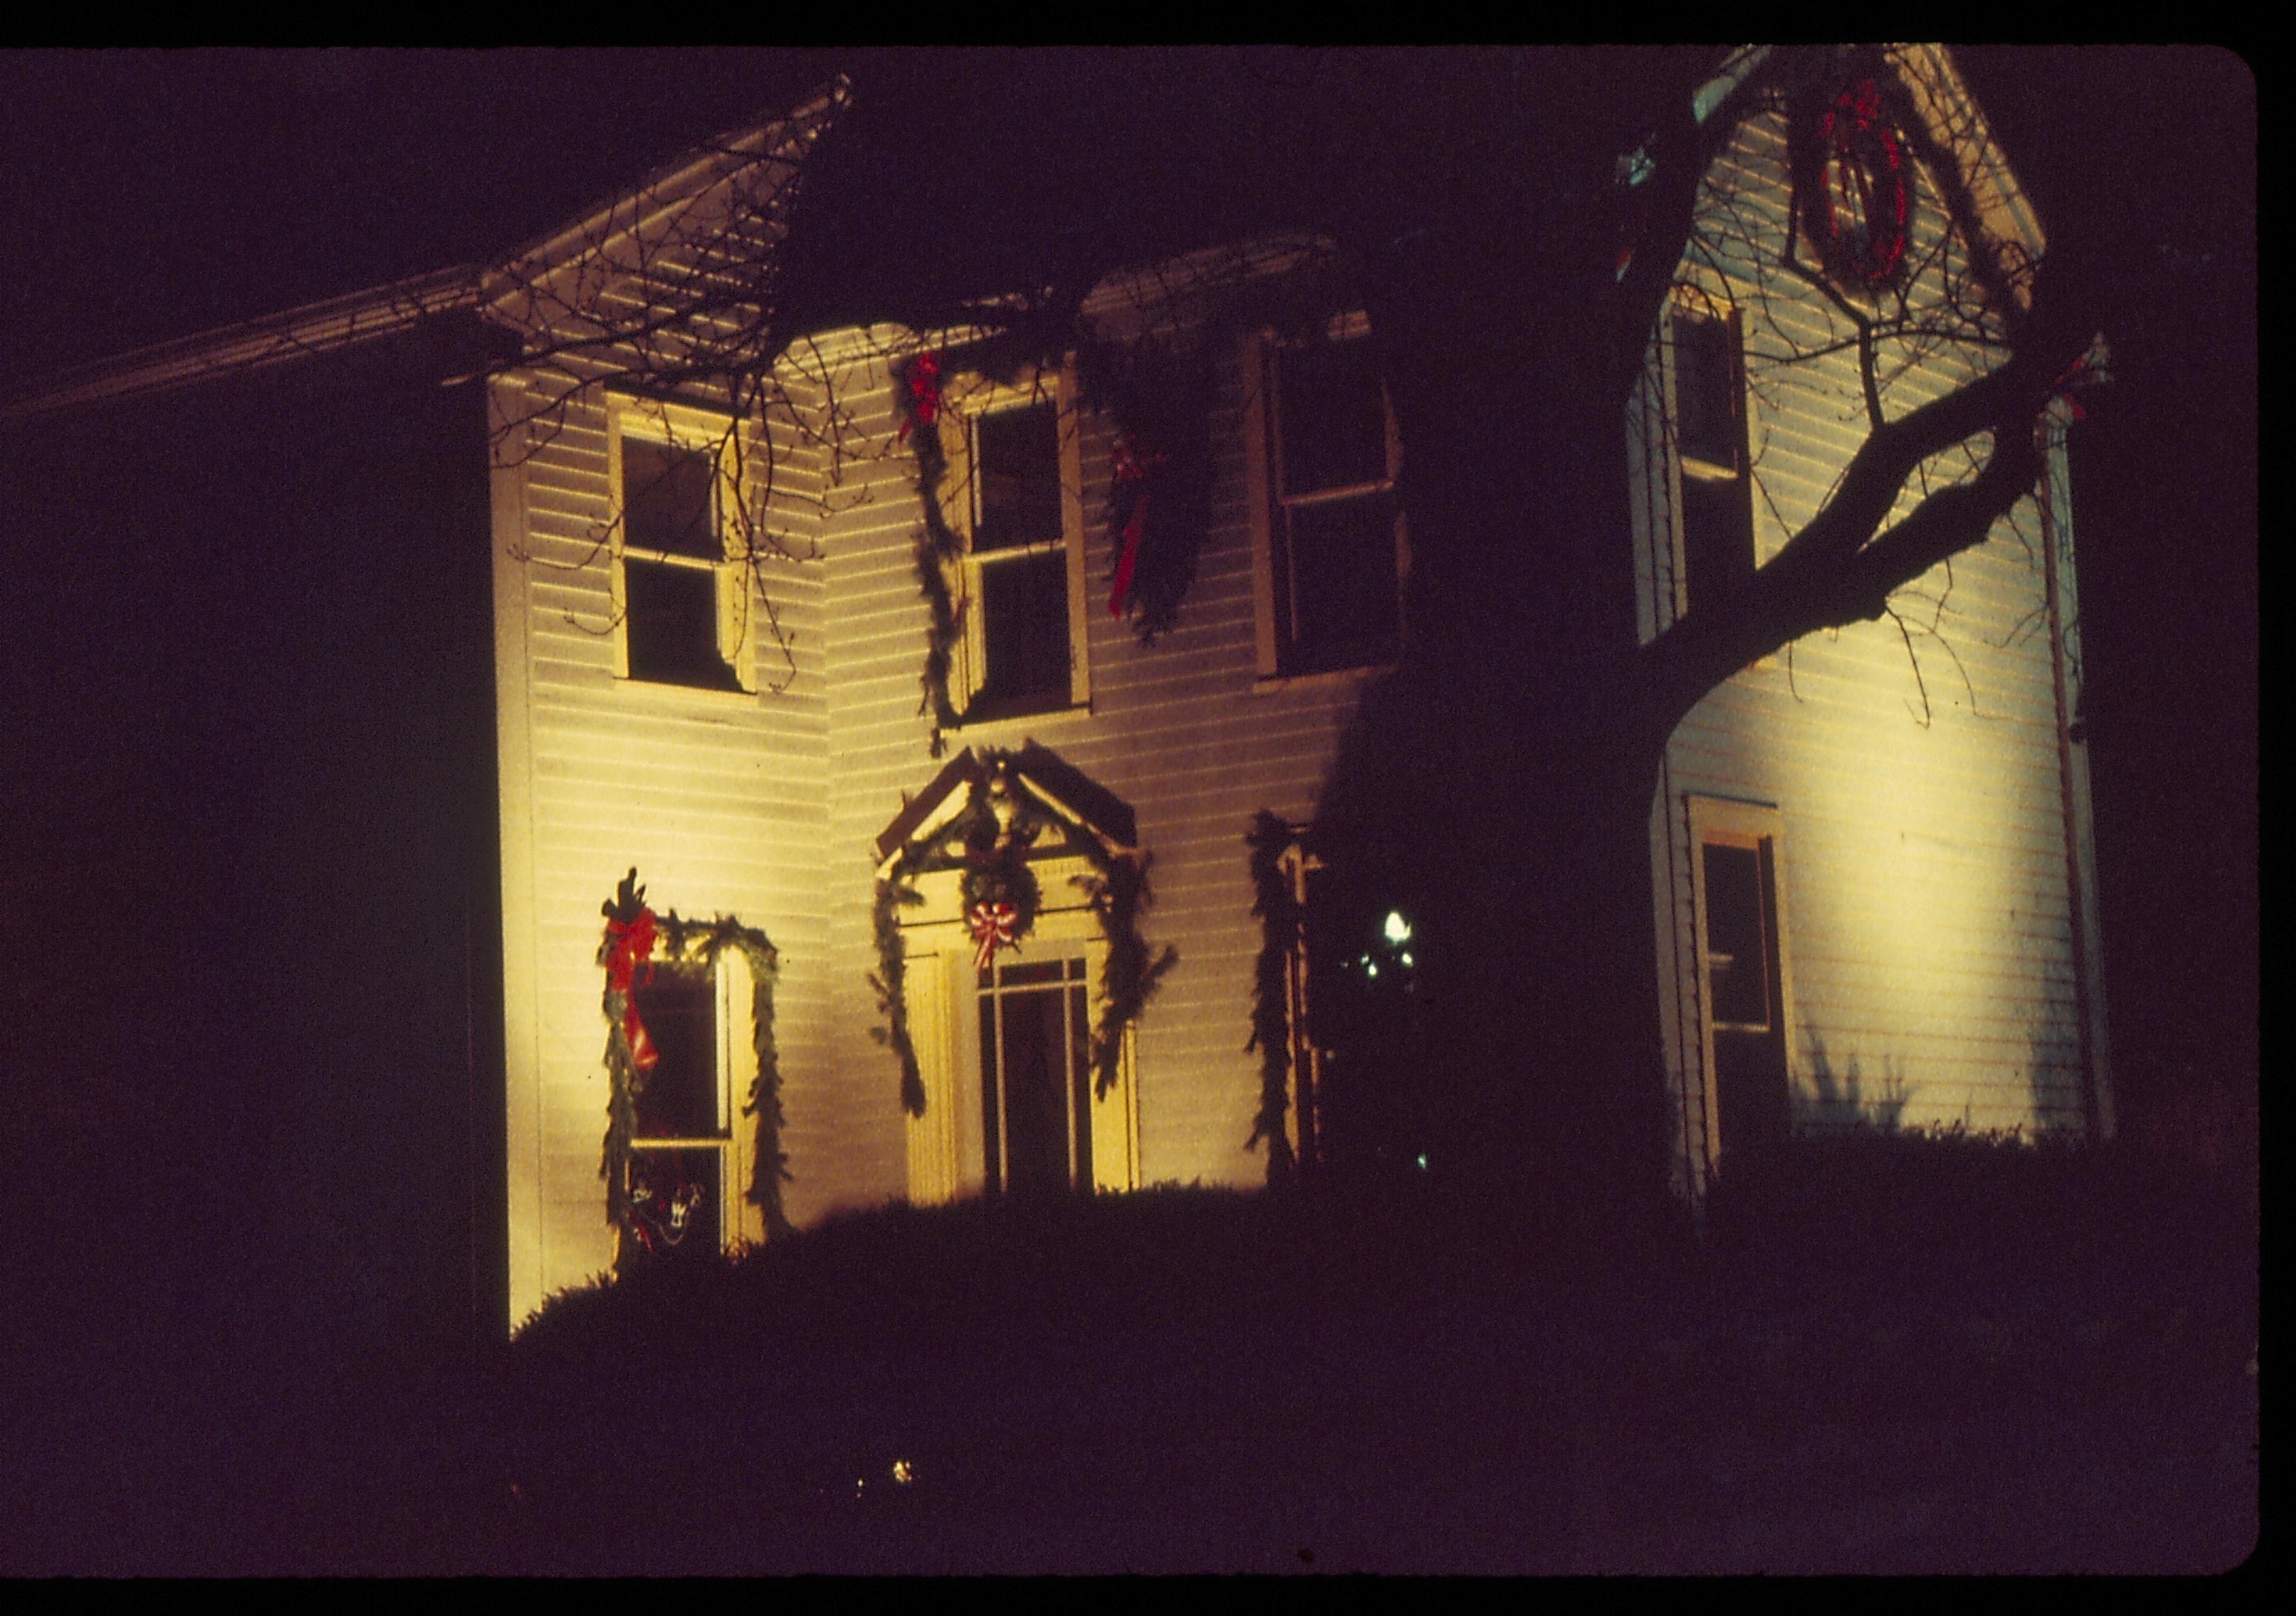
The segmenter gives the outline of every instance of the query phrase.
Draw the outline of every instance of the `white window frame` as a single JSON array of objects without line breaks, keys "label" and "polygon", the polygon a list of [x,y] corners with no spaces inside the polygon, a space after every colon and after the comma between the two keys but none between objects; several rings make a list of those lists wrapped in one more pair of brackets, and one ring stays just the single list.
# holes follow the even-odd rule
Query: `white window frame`
[{"label": "white window frame", "polygon": [[[1279,619],[1275,580],[1279,568],[1290,566],[1289,543],[1278,544],[1278,534],[1289,534],[1284,513],[1291,505],[1374,496],[1393,499],[1401,464],[1401,447],[1392,401],[1382,381],[1387,441],[1387,475],[1377,482],[1324,490],[1294,500],[1282,489],[1282,411],[1277,357],[1287,343],[1270,328],[1247,337],[1243,362],[1246,379],[1245,466],[1252,542],[1252,573],[1255,611],[1255,671],[1263,685],[1302,679],[1352,677],[1393,664],[1366,664],[1328,669],[1302,670],[1289,666],[1292,640]],[[1398,650],[1409,630],[1403,608],[1411,564],[1408,523],[1398,504],[1394,525]],[[1359,311],[1335,317],[1326,326],[1323,340],[1337,342],[1369,340],[1368,316]]]},{"label": "white window frame", "polygon": [[1759,850],[1768,843],[1773,889],[1771,947],[1776,953],[1779,998],[1770,1011],[1781,1038],[1789,1098],[1800,1092],[1790,935],[1787,869],[1783,812],[1774,806],[1692,794],[1686,798],[1693,890],[1693,960],[1700,1032],[1701,1082],[1704,1105],[1703,1149],[1710,1174],[1719,1165],[1718,1087],[1715,1045],[1716,1031],[1742,1029],[1717,1021],[1712,991],[1712,966],[1707,921],[1709,911],[1704,849],[1710,843]]},{"label": "white window frame", "polygon": [[[1673,562],[1674,618],[1678,619],[1692,610],[1683,483],[1687,479],[1711,485],[1742,483],[1748,513],[1750,561],[1753,570],[1763,565],[1760,506],[1752,468],[1753,447],[1757,439],[1754,398],[1747,373],[1745,304],[1726,289],[1678,288],[1667,305],[1663,341],[1664,409],[1662,422],[1669,509],[1669,527]],[[1734,333],[1738,417],[1745,464],[1734,472],[1683,450],[1678,428],[1681,416],[1676,323],[1685,315],[1696,319],[1718,320]],[[1767,666],[1766,657],[1753,666]]]},{"label": "white window frame", "polygon": [[[660,1137],[632,1134],[632,1154],[642,1149],[712,1150],[720,1155],[718,1224],[723,1246],[728,1250],[764,1241],[762,1212],[746,1200],[746,1190],[754,1165],[754,1141],[743,1129],[742,1110],[756,1075],[756,1054],[750,1025],[753,1005],[750,967],[737,949],[723,950],[708,970],[713,1003],[716,1105],[719,1133],[709,1136]],[[704,970],[697,962],[658,961],[653,968],[672,972]]]},{"label": "white window frame", "polygon": [[964,552],[951,585],[963,632],[952,655],[950,698],[964,722],[990,722],[1008,715],[995,710],[974,715],[969,710],[990,678],[982,574],[994,567],[1044,554],[1041,547],[1015,548],[975,557],[972,546],[979,514],[980,494],[975,468],[975,423],[985,415],[1051,403],[1054,406],[1062,497],[1062,545],[1065,554],[1070,680],[1067,707],[1088,708],[1091,697],[1080,421],[1070,370],[1062,365],[1042,367],[1005,383],[964,373],[946,383],[937,422],[946,468],[939,492],[943,519],[959,540]]},{"label": "white window frame", "polygon": [[[980,1002],[973,938],[960,919],[959,872],[939,870],[917,878],[922,903],[901,925],[906,960],[904,989],[910,1034],[926,1099],[924,1114],[906,1119],[907,1190],[913,1204],[937,1204],[986,1194],[986,1156],[979,1055]],[[1018,952],[1023,964],[1073,956],[1084,960],[1087,1012],[1096,1027],[1104,1005],[1101,988],[1107,944],[1088,908],[1049,906],[1054,894],[1073,893],[1072,878],[1090,872],[1083,857],[1067,857],[1036,862],[1032,867],[1049,902]],[[1126,1029],[1115,1083],[1092,1101],[1092,1189],[1103,1192],[1128,1191],[1139,1187],[1139,1129],[1134,1029]]]},{"label": "white window frame", "polygon": [[[758,614],[752,611],[751,585],[735,529],[738,522],[728,519],[742,509],[734,449],[735,423],[727,416],[682,405],[625,395],[610,395],[607,408],[609,498],[611,511],[610,585],[614,628],[614,673],[620,679],[651,689],[686,690],[703,693],[754,693],[757,689],[751,629]],[[644,562],[708,570],[713,575],[718,653],[737,685],[739,692],[713,692],[710,686],[632,678],[625,554],[634,553]],[[720,541],[720,559],[709,561],[655,551],[639,550],[628,544],[623,444],[627,437],[711,455],[716,470],[712,518]]]}]

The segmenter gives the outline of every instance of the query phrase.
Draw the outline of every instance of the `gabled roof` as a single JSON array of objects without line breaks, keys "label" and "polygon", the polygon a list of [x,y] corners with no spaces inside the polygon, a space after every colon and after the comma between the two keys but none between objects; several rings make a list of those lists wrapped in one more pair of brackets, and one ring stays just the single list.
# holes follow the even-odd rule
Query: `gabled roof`
[{"label": "gabled roof", "polygon": [[[669,161],[581,214],[505,255],[483,273],[488,306],[498,317],[513,325],[522,324],[521,305],[538,294],[566,308],[603,297],[615,280],[644,275],[663,258],[677,259],[680,274],[693,272],[692,256],[710,250],[747,226],[777,238],[787,224],[788,180],[849,98],[849,83],[840,76],[789,113],[732,130]],[[770,246],[770,240],[742,242],[751,249]]]},{"label": "gabled roof", "polygon": [[90,404],[144,395],[365,347],[455,315],[475,314],[513,331],[522,324],[515,304],[538,289],[557,292],[561,305],[599,295],[633,263],[677,250],[681,233],[709,211],[714,188],[750,178],[778,186],[848,101],[848,86],[840,78],[786,115],[767,118],[728,132],[669,161],[577,217],[489,262],[454,267],[75,366],[0,404],[0,421],[29,419]]},{"label": "gabled roof", "polygon": [[1055,817],[1093,837],[1111,853],[1127,853],[1137,847],[1136,818],[1130,806],[1053,751],[1029,740],[1017,751],[983,758],[968,746],[951,759],[919,794],[907,801],[875,840],[881,871],[908,845],[927,836],[963,811],[975,791],[988,784],[996,763],[1002,761],[1011,778]]}]

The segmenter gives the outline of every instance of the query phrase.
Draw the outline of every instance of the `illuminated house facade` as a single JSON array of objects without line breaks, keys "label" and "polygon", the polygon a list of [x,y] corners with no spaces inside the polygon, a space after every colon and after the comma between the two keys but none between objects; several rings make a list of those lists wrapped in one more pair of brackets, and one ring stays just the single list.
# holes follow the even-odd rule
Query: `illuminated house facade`
[{"label": "illuminated house facade", "polygon": [[[783,183],[837,110],[831,98],[728,139],[501,265],[414,283],[90,372],[19,413],[47,418],[223,374],[278,375],[289,357],[417,349],[429,422],[400,463],[459,465],[423,587],[492,613],[453,637],[471,677],[419,699],[471,703],[461,796],[499,805],[451,859],[463,949],[425,988],[450,1007],[432,1042],[467,1069],[466,1239],[483,1311],[512,1323],[617,1259],[600,1160],[616,1061],[644,1059],[647,1078],[605,1149],[651,1243],[762,1239],[759,1149],[786,1161],[776,1214],[800,1226],[842,1209],[1047,1186],[1259,1183],[1261,1062],[1245,1048],[1262,938],[1242,839],[1259,814],[1306,824],[1362,692],[1405,644],[1410,534],[1391,495],[1401,453],[1358,308],[1311,291],[1308,323],[1237,322],[1202,349],[1200,517],[1177,618],[1149,644],[1107,600],[1135,465],[1159,446],[1128,439],[1078,350],[976,365],[968,332],[829,331],[790,345],[758,410],[701,384],[665,385],[662,357],[600,336],[599,310],[673,299],[728,241],[776,251]],[[1801,1128],[1934,1121],[2049,1131],[2110,1129],[2071,563],[2060,454],[2048,509],[1953,564],[1950,651],[1908,660],[1909,632],[1887,620],[1809,639],[1710,693],[1669,745],[1650,836],[1677,1185],[1694,1197],[1725,1148]],[[1834,346],[1835,294],[1772,268],[1797,221],[1784,120],[1752,119],[1717,172],[1746,251],[1696,255],[1622,439],[1636,477],[1638,603],[1645,636],[1768,554],[1823,496],[1861,435],[1855,358]],[[1220,317],[1171,289],[1222,276],[1228,291],[1313,281],[1315,244],[1283,241],[1105,283],[1082,311],[1093,341],[1111,350]],[[1915,53],[1908,115],[1926,119],[1994,227],[2039,245],[1942,54]],[[1146,857],[1154,874],[1138,938],[1178,956],[1120,1034],[1103,1020],[1113,931],[1087,899]],[[1038,902],[1016,947],[983,931],[976,871],[1019,831]],[[1932,192],[1913,189],[1906,225],[1908,275],[1952,273]],[[1892,404],[1964,374],[1945,350],[1890,380]],[[744,1113],[764,1059],[779,1075],[777,1137]],[[910,1068],[885,1041],[888,936]]]},{"label": "illuminated house facade", "polygon": [[[1900,591],[1885,618],[1808,637],[1727,679],[1680,724],[1665,751],[1652,832],[1660,991],[1678,1189],[1695,1194],[1729,1144],[1841,1128],[1941,1127],[2104,1138],[2112,1128],[2069,498],[2061,429],[2048,447],[2046,488],[1996,524],[1991,539]],[[1905,48],[1879,78],[1826,86],[1805,132],[1778,115],[1749,119],[1707,178],[1701,217],[1628,429],[1637,510],[1637,613],[1644,639],[1775,554],[1819,509],[1868,430],[1853,316],[1895,313],[1913,337],[1875,369],[1876,397],[1891,417],[1981,373],[1959,310],[1988,296],[1955,214],[2005,246],[2008,261],[2038,261],[2044,240],[1978,111],[1943,51]]]}]

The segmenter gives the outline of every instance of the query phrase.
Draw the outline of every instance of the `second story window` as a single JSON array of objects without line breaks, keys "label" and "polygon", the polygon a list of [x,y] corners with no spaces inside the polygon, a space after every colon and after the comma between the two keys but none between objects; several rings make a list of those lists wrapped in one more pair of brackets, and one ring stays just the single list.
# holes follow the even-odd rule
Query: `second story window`
[{"label": "second story window", "polygon": [[1074,420],[1060,375],[1050,372],[1020,386],[952,385],[940,424],[950,472],[944,488],[945,513],[965,544],[959,592],[965,630],[955,672],[962,711],[975,719],[1082,705],[1090,695],[1086,665],[1081,482]]},{"label": "second story window", "polygon": [[1395,660],[1401,639],[1401,589],[1409,554],[1395,492],[1398,446],[1377,358],[1360,321],[1339,323],[1328,340],[1301,343],[1264,341],[1259,347],[1257,397],[1260,406],[1251,455],[1263,496],[1254,501],[1264,540],[1255,559],[1261,608],[1259,670],[1263,675],[1294,675],[1381,665]]},{"label": "second story window", "polygon": [[1734,591],[1755,569],[1754,523],[1741,326],[1738,313],[1683,303],[1671,315],[1674,456],[1677,472],[1684,607]]},{"label": "second story window", "polygon": [[744,570],[730,557],[726,535],[729,496],[720,453],[726,426],[666,407],[629,401],[614,407],[612,497],[615,504],[614,592],[620,632],[617,669],[634,681],[731,691],[745,688],[748,578]]}]

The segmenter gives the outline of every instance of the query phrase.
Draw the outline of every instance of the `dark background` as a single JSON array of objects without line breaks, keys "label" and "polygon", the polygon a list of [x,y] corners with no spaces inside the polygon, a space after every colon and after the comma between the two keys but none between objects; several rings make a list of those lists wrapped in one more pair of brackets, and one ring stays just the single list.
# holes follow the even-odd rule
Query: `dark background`
[{"label": "dark background", "polygon": [[[2162,271],[2174,288],[2112,331],[2113,387],[2091,399],[2074,440],[2081,616],[2116,1087],[2125,1127],[2236,1166],[2253,1162],[2258,1052],[2255,95],[2247,65],[2227,52],[2197,48],[1986,48],[1958,55],[2046,226],[2075,219]],[[1003,68],[1004,54],[677,50],[635,52],[46,52],[0,53],[0,393],[68,365],[501,251],[621,188],[699,140],[789,105],[844,67],[881,103],[931,86],[961,107],[968,76]],[[32,872],[70,865],[130,887],[144,879],[111,833],[25,811],[12,825],[1,912],[14,932],[49,924]],[[1186,83],[1184,54],[1091,52],[1035,66],[1086,97]],[[0,741],[0,764],[24,787],[53,765],[53,744],[22,724]],[[77,677],[68,644],[45,668],[58,685]],[[980,107],[986,128],[1013,111]]]}]

